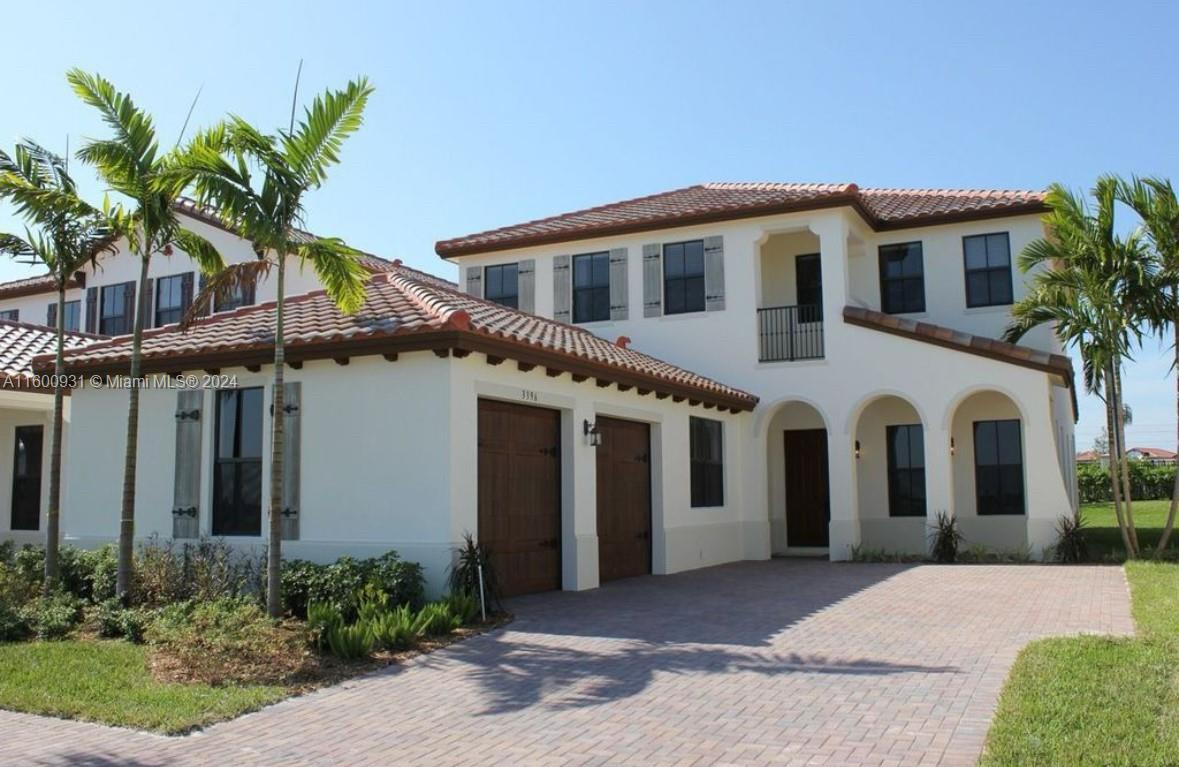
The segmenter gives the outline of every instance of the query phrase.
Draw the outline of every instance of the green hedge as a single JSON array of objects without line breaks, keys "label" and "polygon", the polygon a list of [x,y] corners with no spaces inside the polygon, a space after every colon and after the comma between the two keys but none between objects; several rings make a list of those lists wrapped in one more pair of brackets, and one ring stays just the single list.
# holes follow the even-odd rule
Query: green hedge
[{"label": "green hedge", "polygon": [[[1129,460],[1131,493],[1133,500],[1170,500],[1175,479],[1176,466],[1156,466],[1142,460]],[[1094,464],[1084,464],[1077,467],[1078,485],[1081,503],[1111,502],[1111,482],[1108,468]]]}]

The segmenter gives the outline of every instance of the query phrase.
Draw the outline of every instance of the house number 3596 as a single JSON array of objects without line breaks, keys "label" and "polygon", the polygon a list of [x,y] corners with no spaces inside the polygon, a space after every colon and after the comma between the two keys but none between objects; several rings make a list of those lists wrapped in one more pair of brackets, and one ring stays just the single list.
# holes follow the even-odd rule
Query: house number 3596
[{"label": "house number 3596", "polygon": [[538,402],[538,397],[537,392],[532,390],[522,389],[521,392],[521,399],[525,401],[534,402]]}]

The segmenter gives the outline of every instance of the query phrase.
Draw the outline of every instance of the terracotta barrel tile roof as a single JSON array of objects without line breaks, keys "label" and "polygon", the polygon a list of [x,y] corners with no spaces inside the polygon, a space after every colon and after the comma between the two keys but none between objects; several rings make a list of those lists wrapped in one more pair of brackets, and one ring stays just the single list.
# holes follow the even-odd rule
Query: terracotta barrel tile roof
[{"label": "terracotta barrel tile roof", "polygon": [[862,189],[851,183],[819,184],[756,182],[707,183],[490,230],[436,243],[435,250],[443,258],[541,244],[561,242],[693,224],[845,205],[855,208],[874,229],[887,229],[968,219],[1043,212],[1043,193],[1032,191],[925,189]]},{"label": "terracotta barrel tile roof", "polygon": [[[35,391],[52,391],[52,387],[38,387],[32,380],[33,371],[32,362],[37,356],[48,355],[49,372],[51,372],[56,351],[56,330],[50,327],[15,321],[0,320],[0,388],[17,389]],[[82,333],[66,332],[63,337],[66,350],[79,348],[105,339],[106,337]]]},{"label": "terracotta barrel tile roof", "polygon": [[[585,330],[508,308],[460,292],[446,282],[393,263],[388,270],[369,279],[365,306],[355,315],[342,315],[322,290],[288,298],[285,305],[286,354],[289,360],[336,358],[422,349],[455,350],[458,355],[473,351],[609,381],[736,410],[753,409],[757,397],[596,336]],[[269,302],[198,320],[186,333],[173,326],[145,331],[142,348],[145,372],[173,372],[187,369],[268,363],[273,357],[274,303]],[[72,371],[125,372],[130,354],[130,337],[124,336],[69,353],[66,366]],[[48,358],[40,359],[38,365],[52,364]]]},{"label": "terracotta barrel tile roof", "polygon": [[[56,284],[51,274],[47,274],[0,283],[0,298],[8,298],[56,292]],[[71,279],[67,287],[72,288],[77,287],[76,281]]]}]

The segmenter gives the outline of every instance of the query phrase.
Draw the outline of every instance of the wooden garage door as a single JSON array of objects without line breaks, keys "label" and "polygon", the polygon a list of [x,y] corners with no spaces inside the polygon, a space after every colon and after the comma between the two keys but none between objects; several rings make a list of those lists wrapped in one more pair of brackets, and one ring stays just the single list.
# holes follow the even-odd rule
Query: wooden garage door
[{"label": "wooden garage door", "polygon": [[561,588],[560,424],[558,411],[480,399],[478,406],[478,538],[488,548],[503,595],[508,596]]},{"label": "wooden garage door", "polygon": [[602,437],[601,445],[596,448],[597,506],[597,532],[599,543],[599,577],[602,582],[614,579],[651,573],[651,501],[650,430],[648,424],[598,416],[596,423]]}]

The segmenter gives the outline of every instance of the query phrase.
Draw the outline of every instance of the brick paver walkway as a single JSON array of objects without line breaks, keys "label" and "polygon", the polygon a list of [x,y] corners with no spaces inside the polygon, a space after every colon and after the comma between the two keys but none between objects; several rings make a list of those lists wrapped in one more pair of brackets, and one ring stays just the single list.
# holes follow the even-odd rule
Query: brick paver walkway
[{"label": "brick paver walkway", "polygon": [[75,765],[135,767],[153,765],[488,765],[972,765],[979,753],[1001,685],[1020,647],[1038,636],[1082,632],[1131,633],[1127,586],[1120,568],[1096,567],[859,565],[787,560],[729,565],[674,576],[631,579],[592,592],[547,594],[514,601],[517,620],[505,630],[472,639],[398,667],[275,706],[185,738],[171,738],[0,711],[0,763]]}]

